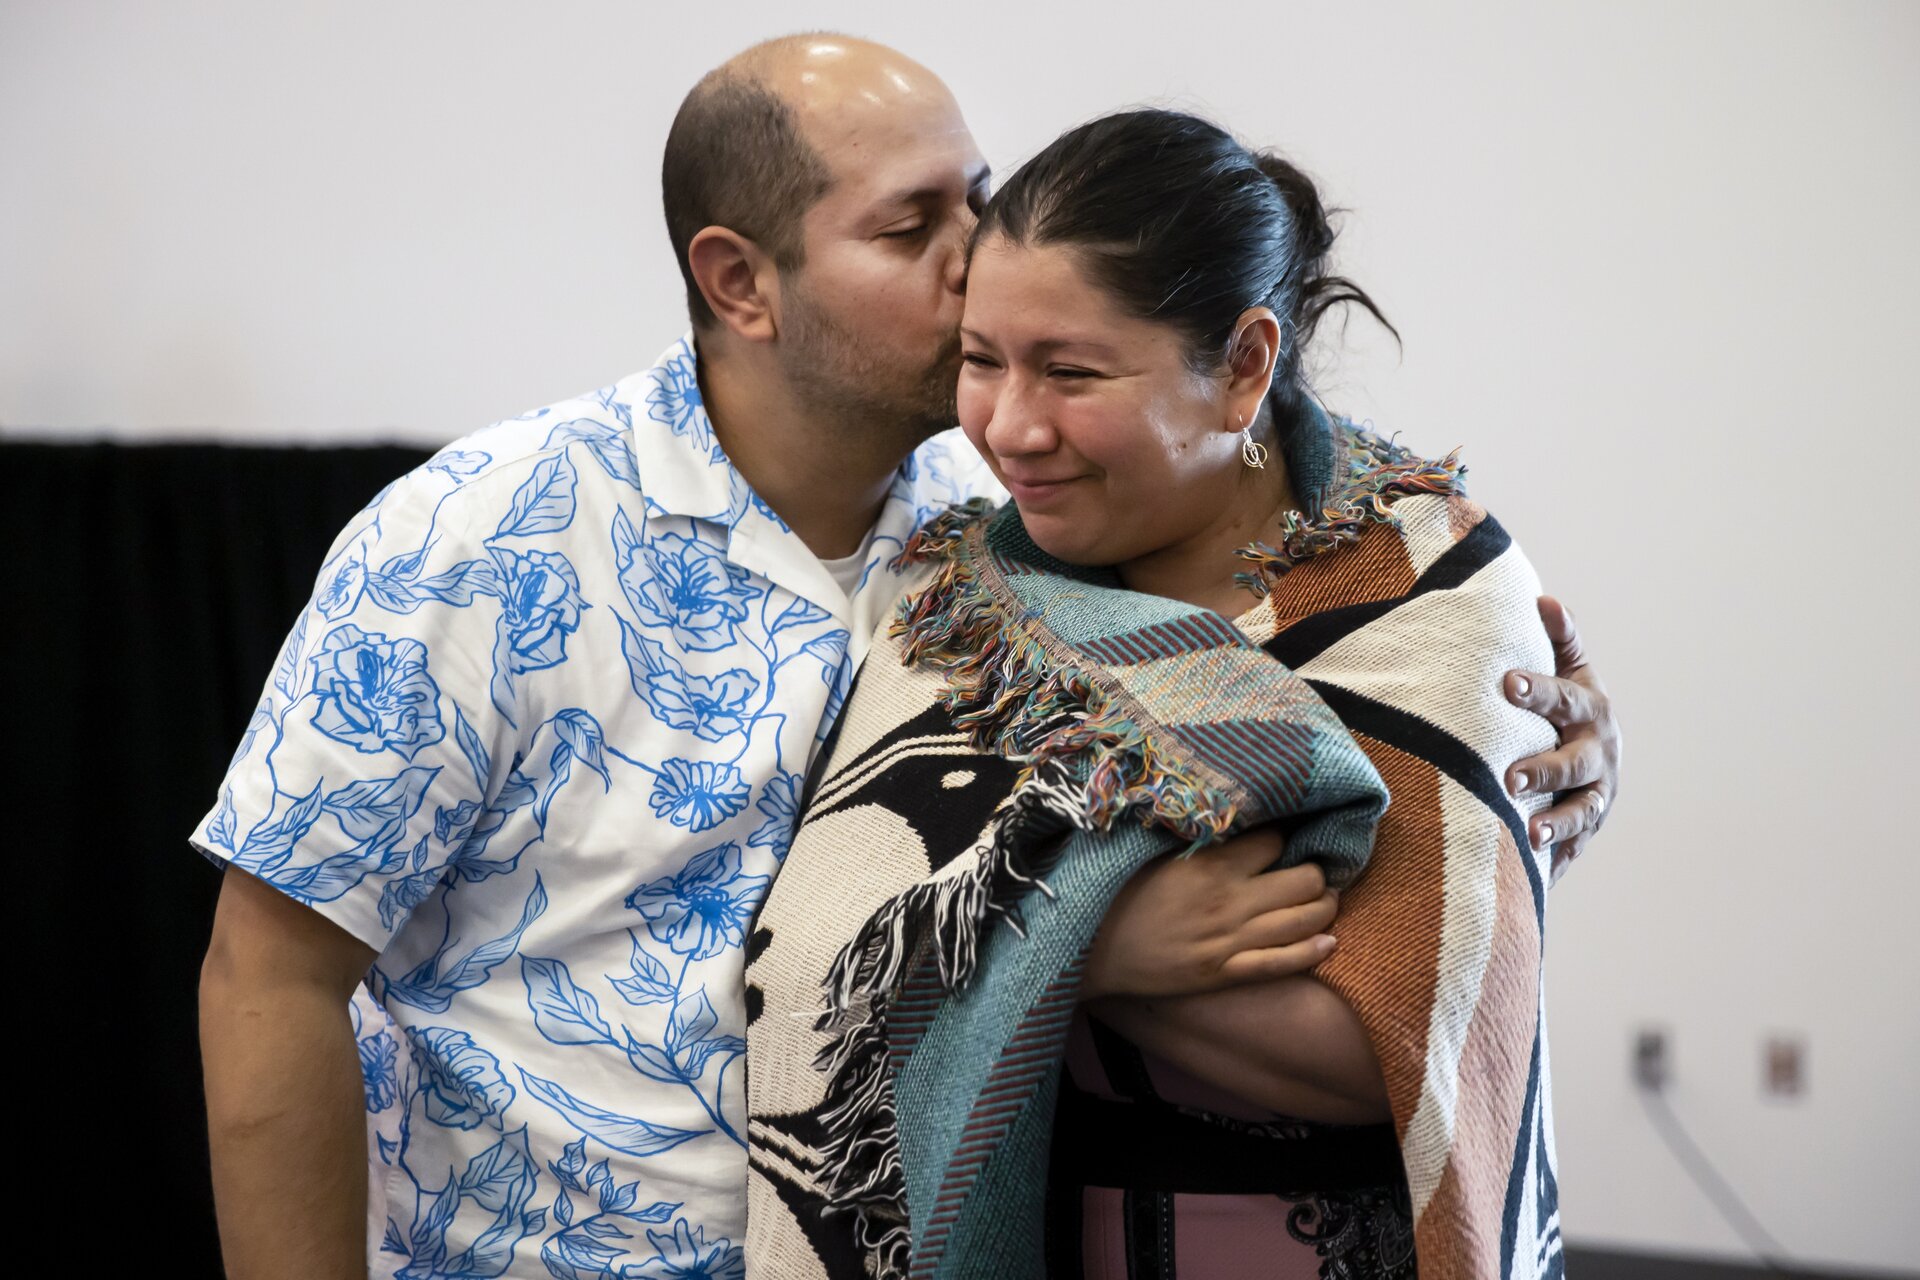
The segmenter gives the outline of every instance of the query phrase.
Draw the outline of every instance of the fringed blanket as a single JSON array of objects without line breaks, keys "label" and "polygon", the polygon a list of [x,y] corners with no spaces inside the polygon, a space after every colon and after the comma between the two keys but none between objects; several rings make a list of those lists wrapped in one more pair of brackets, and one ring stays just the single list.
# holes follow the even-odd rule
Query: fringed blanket
[{"label": "fringed blanket", "polygon": [[1499,672],[1551,660],[1532,605],[1538,582],[1499,526],[1458,493],[1455,466],[1422,462],[1364,432],[1323,419],[1289,450],[1290,476],[1312,519],[1290,518],[1278,543],[1243,552],[1263,602],[1233,625],[1209,611],[1120,589],[1111,574],[1056,563],[1028,540],[1015,510],[957,512],[932,524],[910,550],[936,566],[931,584],[907,600],[890,637],[874,647],[818,768],[798,835],[749,941],[749,1272],[762,1277],[1041,1276],[1044,1190],[1059,1061],[1089,941],[1117,891],[1146,861],[1270,821],[1287,828],[1287,862],[1317,860],[1342,885],[1341,949],[1316,972],[1357,1010],[1384,1068],[1412,1196],[1423,1277],[1533,1277],[1558,1271],[1559,1247],[1539,974],[1545,872],[1498,780],[1511,760],[1551,744],[1551,730],[1498,699]]}]

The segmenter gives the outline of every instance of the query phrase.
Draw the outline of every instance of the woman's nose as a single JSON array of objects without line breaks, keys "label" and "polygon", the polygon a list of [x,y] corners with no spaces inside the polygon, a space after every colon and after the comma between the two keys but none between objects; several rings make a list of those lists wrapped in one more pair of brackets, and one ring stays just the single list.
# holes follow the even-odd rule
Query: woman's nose
[{"label": "woman's nose", "polygon": [[[988,447],[997,456],[1019,456],[1047,453],[1055,447],[1057,438],[1041,406],[1035,398],[1023,394],[1017,385],[1009,385],[996,400],[993,415],[985,434]],[[1018,380],[1008,379],[1011,384]]]}]

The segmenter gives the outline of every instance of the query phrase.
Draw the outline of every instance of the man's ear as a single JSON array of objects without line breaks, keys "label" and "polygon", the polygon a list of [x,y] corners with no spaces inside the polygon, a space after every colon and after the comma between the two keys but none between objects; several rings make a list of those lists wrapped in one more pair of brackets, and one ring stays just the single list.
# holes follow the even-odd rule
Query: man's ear
[{"label": "man's ear", "polygon": [[779,303],[779,272],[771,257],[752,240],[723,227],[709,226],[696,233],[686,250],[692,276],[721,325],[747,341],[770,342],[778,335]]}]

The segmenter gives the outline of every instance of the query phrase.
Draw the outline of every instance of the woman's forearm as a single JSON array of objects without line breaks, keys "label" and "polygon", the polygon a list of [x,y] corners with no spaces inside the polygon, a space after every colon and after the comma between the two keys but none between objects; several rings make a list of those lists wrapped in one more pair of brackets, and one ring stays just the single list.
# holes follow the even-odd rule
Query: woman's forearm
[{"label": "woman's forearm", "polygon": [[1347,1003],[1316,979],[1303,975],[1198,995],[1175,997],[1112,997],[1091,1002],[1087,1011],[1133,1042],[1193,1076],[1255,1104],[1283,1114],[1326,1123],[1373,1123],[1391,1118],[1384,1081],[1364,1029]]}]

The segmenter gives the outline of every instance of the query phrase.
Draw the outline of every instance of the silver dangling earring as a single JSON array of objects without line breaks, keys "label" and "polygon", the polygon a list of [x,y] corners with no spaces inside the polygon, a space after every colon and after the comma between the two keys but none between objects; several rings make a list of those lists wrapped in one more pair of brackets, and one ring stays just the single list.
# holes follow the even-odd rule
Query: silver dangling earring
[{"label": "silver dangling earring", "polygon": [[1250,426],[1241,430],[1243,463],[1251,469],[1264,469],[1268,456],[1268,450],[1265,445],[1253,439]]}]

